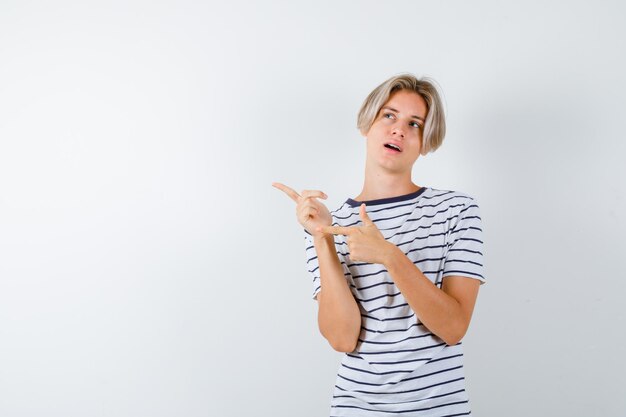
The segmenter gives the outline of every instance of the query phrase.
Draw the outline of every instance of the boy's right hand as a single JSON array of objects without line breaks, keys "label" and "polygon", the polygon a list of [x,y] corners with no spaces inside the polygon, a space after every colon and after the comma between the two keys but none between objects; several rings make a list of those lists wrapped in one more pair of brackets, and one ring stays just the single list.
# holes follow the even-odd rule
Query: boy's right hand
[{"label": "boy's right hand", "polygon": [[272,186],[281,190],[287,194],[293,201],[297,203],[296,210],[297,221],[314,237],[323,237],[324,233],[318,232],[316,229],[321,226],[332,226],[332,217],[326,206],[316,198],[326,199],[327,195],[321,191],[317,190],[303,190],[301,195],[286,185],[279,183],[272,183]]}]

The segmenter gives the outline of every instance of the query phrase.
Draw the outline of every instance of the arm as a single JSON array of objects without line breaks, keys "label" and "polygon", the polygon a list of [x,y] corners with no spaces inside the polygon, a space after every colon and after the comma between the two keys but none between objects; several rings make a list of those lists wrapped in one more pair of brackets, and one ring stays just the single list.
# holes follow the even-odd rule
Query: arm
[{"label": "arm", "polygon": [[361,321],[360,311],[347,283],[336,251],[333,236],[316,231],[320,227],[332,224],[332,217],[326,206],[317,200],[317,198],[327,199],[327,195],[319,190],[304,190],[301,195],[286,185],[279,183],[271,184],[286,193],[296,204],[296,214],[299,222],[312,237],[319,267],[320,290],[317,295],[318,305],[318,323],[320,331],[335,350],[346,352],[354,351],[360,333]]},{"label": "arm", "polygon": [[353,261],[357,261],[383,264],[411,308],[427,328],[449,345],[458,343],[467,331],[477,296],[480,281],[460,276],[448,276],[444,279],[442,289],[437,288],[415,265],[400,249],[390,242],[386,241],[376,226],[368,217],[363,203],[360,214],[364,225],[348,227],[330,226],[321,227],[320,230],[326,233],[342,234],[348,236],[347,243],[350,250],[350,257]]},{"label": "arm", "polygon": [[443,279],[442,290],[435,286],[413,263],[398,247],[388,242],[390,246],[383,263],[400,291],[420,320],[429,330],[449,345],[457,344],[463,337],[468,329],[477,296],[480,283],[478,280],[459,276],[449,276]]},{"label": "arm", "polygon": [[317,294],[318,306],[318,325],[321,333],[335,350],[342,352],[351,352],[355,349],[360,331],[361,323],[360,310],[352,294],[345,278],[343,269],[339,260],[332,235],[316,235],[313,240],[318,259],[321,285],[322,290]]}]

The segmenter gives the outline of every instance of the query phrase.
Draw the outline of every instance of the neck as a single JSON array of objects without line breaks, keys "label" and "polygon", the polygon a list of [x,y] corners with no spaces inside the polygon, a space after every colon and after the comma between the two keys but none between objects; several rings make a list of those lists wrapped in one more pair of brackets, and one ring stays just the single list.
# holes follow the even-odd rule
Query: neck
[{"label": "neck", "polygon": [[361,192],[354,200],[359,201],[366,201],[394,197],[411,193],[422,188],[412,182],[411,175],[411,171],[401,172],[392,172],[382,169],[368,169],[366,162],[365,177],[363,188]]}]

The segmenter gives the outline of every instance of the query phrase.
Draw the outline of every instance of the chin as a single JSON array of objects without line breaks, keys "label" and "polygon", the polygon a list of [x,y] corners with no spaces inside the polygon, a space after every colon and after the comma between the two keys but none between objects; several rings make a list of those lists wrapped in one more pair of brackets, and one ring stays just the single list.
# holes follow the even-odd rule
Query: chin
[{"label": "chin", "polygon": [[401,174],[406,172],[410,172],[412,168],[412,166],[407,166],[403,164],[399,164],[393,163],[395,164],[385,163],[380,163],[379,166],[383,169],[390,173],[397,174]]}]

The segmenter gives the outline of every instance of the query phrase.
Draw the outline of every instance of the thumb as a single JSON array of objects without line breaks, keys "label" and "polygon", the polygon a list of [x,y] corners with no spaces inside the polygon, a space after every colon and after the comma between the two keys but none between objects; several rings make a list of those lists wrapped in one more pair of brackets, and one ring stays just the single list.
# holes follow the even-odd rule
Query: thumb
[{"label": "thumb", "polygon": [[365,203],[362,203],[360,207],[360,216],[362,220],[365,225],[371,225],[374,223],[373,222],[369,217],[367,214],[366,210],[366,206]]}]

